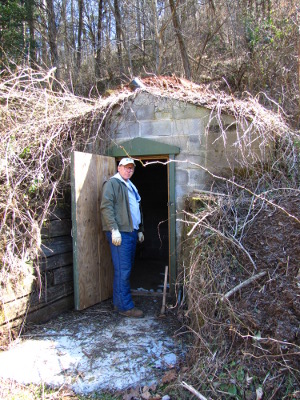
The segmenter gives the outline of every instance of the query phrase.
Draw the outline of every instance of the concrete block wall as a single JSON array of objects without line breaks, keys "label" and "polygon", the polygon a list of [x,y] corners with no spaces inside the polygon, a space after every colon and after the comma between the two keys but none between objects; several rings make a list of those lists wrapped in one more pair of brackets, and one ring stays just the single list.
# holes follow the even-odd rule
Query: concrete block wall
[{"label": "concrete block wall", "polygon": [[230,168],[230,160],[234,160],[234,155],[231,148],[236,139],[235,122],[233,117],[226,115],[222,116],[221,124],[227,128],[228,136],[225,143],[222,137],[218,119],[209,109],[180,101],[167,98],[157,97],[141,91],[134,100],[123,105],[122,113],[118,110],[114,124],[114,136],[117,143],[139,137],[148,139],[167,144],[174,145],[180,148],[180,152],[176,157],[176,205],[177,211],[183,210],[184,202],[184,197],[189,194],[195,189],[206,189],[209,176],[203,168],[207,168],[210,172],[217,173]]},{"label": "concrete block wall", "polygon": [[[251,154],[257,154],[260,158],[260,141],[252,141],[251,130],[247,126],[241,127],[232,116],[213,112],[209,109],[181,101],[152,95],[142,91],[133,100],[122,105],[122,110],[118,110],[115,116],[113,134],[117,144],[138,137],[149,139],[154,141],[176,146],[180,148],[180,152],[175,159],[175,188],[177,221],[176,225],[177,259],[179,259],[182,230],[181,213],[184,208],[185,198],[196,189],[210,189],[211,177],[207,170],[217,175],[223,176],[230,175],[232,169],[240,163],[243,155],[250,154],[247,140],[250,141]],[[237,144],[238,135],[243,135],[244,128],[248,128],[248,137]]]}]

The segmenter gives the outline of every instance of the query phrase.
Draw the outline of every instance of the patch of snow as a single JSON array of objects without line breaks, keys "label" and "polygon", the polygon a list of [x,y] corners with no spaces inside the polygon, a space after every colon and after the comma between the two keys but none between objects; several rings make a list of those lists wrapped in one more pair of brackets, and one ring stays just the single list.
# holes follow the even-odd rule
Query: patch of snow
[{"label": "patch of snow", "polygon": [[78,322],[78,328],[75,332],[67,328],[59,330],[45,329],[35,338],[25,338],[16,342],[9,350],[0,353],[0,374],[2,378],[12,379],[24,384],[45,384],[55,387],[63,385],[70,387],[76,394],[87,394],[97,390],[122,390],[134,386],[156,383],[160,372],[174,366],[182,354],[182,350],[174,338],[167,333],[162,322],[153,317],[147,317],[142,319],[120,319],[117,323],[103,327],[99,321],[94,319],[87,324]]}]

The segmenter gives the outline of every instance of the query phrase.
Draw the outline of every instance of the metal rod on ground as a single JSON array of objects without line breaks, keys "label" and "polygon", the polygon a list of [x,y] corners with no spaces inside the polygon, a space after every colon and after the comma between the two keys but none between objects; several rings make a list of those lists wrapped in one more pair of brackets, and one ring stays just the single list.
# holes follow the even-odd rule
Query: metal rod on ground
[{"label": "metal rod on ground", "polygon": [[163,315],[165,314],[166,302],[166,296],[167,286],[168,270],[168,266],[169,265],[165,266],[165,271],[164,282],[163,297],[162,306],[160,314]]}]

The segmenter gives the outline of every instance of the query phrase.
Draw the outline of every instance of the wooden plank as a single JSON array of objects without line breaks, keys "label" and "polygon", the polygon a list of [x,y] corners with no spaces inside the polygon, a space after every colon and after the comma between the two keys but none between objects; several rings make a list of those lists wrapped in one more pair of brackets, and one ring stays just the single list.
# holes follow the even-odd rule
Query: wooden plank
[{"label": "wooden plank", "polygon": [[28,309],[30,296],[25,296],[15,301],[4,304],[2,303],[0,307],[0,325],[2,325],[9,321],[11,321],[17,318],[22,317],[26,314],[26,310]]},{"label": "wooden plank", "polygon": [[67,219],[71,219],[71,206],[67,204],[62,205],[64,206],[58,206],[50,210],[47,217],[47,220],[56,220]]},{"label": "wooden plank", "polygon": [[66,267],[60,268],[53,270],[53,285],[56,285],[69,282],[73,282],[73,266],[71,265]]},{"label": "wooden plank", "polygon": [[23,316],[29,309],[29,312],[36,310],[50,303],[52,303],[70,295],[73,294],[73,283],[66,283],[51,287],[47,289],[47,297],[45,294],[45,286],[43,289],[41,294],[37,291],[11,302],[7,303],[1,305],[0,310],[0,325],[5,324],[5,322],[10,321]]},{"label": "wooden plank", "polygon": [[[26,323],[38,323],[45,322],[62,314],[62,313],[73,309],[74,305],[74,298],[73,294],[70,295],[52,303],[44,306],[32,311],[29,311],[26,317]],[[24,321],[25,314],[19,315],[21,316],[4,324],[0,325],[0,345],[7,343],[10,337],[12,339],[16,337]]]},{"label": "wooden plank", "polygon": [[73,239],[73,252],[75,309],[80,310],[93,305],[112,296],[112,290],[113,270],[110,253],[109,246],[101,227],[100,210],[100,206],[103,182],[115,173],[115,162],[114,158],[82,153],[75,151],[72,155],[71,170]]},{"label": "wooden plank", "polygon": [[60,220],[46,221],[41,231],[41,234],[42,238],[52,238],[62,236],[67,236],[67,235],[71,236],[72,223],[71,219],[63,219],[65,220]]},{"label": "wooden plank", "polygon": [[100,156],[102,157],[97,157],[98,182],[97,199],[98,219],[97,223],[99,264],[100,265],[99,288],[100,294],[99,292],[100,301],[102,301],[112,297],[113,291],[113,268],[111,254],[109,245],[105,234],[102,230],[102,225],[101,221],[100,208],[104,182],[108,180],[108,178],[114,175],[116,171],[115,160],[114,158],[106,157]]},{"label": "wooden plank", "polygon": [[42,292],[41,294],[37,291],[31,294],[30,299],[30,309],[33,310],[39,308],[43,305],[56,301],[73,293],[74,290],[72,281],[68,283],[66,283],[58,285],[52,286],[48,288],[43,287]]},{"label": "wooden plank", "polygon": [[68,265],[72,264],[73,260],[73,252],[68,252],[49,257],[41,258],[39,263],[40,267],[40,271],[42,272],[46,270],[50,270]]},{"label": "wooden plank", "polygon": [[62,237],[50,239],[43,240],[41,247],[44,256],[47,257],[53,256],[59,254],[66,253],[72,251],[72,238],[67,236],[66,237]]},{"label": "wooden plank", "polygon": [[0,344],[1,346],[5,346],[8,344],[18,336],[24,320],[24,317],[22,317],[12,321],[0,326]]},{"label": "wooden plank", "polygon": [[49,304],[44,307],[31,312],[27,315],[26,322],[35,323],[40,323],[48,321],[60,315],[66,311],[72,310],[74,306],[74,298],[73,294],[72,294],[57,301],[53,303]]},{"label": "wooden plank", "polygon": [[36,283],[36,276],[28,274],[24,280],[13,285],[11,283],[1,290],[0,304],[3,303],[13,302],[14,301],[25,296],[28,296],[34,289],[35,291]]}]

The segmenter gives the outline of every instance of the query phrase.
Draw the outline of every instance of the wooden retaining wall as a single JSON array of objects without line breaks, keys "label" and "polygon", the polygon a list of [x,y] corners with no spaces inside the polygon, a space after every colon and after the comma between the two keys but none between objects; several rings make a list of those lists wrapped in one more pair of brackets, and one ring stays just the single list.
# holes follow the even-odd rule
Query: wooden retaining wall
[{"label": "wooden retaining wall", "polygon": [[41,233],[42,239],[42,248],[43,254],[40,258],[39,263],[39,270],[33,272],[30,279],[27,279],[20,283],[13,289],[7,288],[6,293],[2,294],[2,304],[0,304],[0,343],[5,343],[14,338],[31,323],[42,323],[63,313],[63,312],[74,308],[73,285],[73,268],[72,235],[71,206],[67,204],[63,204],[51,211],[48,218],[45,222]]}]

